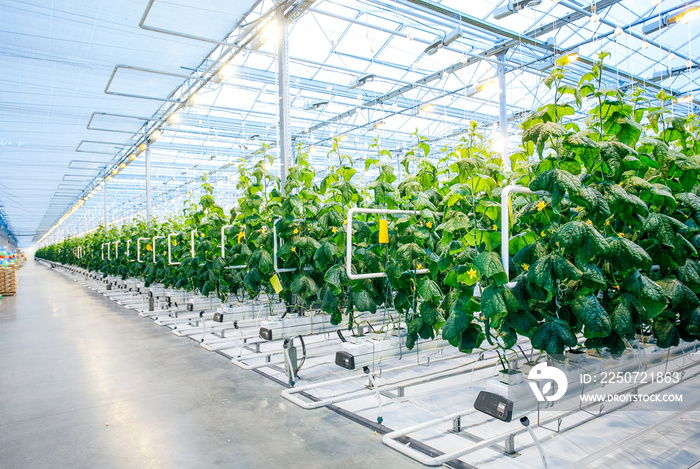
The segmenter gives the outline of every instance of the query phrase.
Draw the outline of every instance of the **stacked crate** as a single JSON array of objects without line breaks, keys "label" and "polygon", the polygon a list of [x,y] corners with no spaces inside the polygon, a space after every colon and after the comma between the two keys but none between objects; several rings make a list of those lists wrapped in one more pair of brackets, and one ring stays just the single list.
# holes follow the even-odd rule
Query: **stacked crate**
[{"label": "stacked crate", "polygon": [[10,264],[9,266],[4,268],[0,267],[0,295],[7,296],[16,294],[17,286],[16,268],[16,264]]}]

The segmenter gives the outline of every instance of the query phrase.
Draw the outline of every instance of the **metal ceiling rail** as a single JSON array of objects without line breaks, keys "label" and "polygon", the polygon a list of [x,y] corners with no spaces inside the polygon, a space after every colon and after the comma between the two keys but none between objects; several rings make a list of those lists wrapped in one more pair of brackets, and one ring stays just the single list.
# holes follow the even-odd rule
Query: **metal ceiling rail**
[{"label": "metal ceiling rail", "polygon": [[[145,123],[154,119],[149,118],[111,113],[105,112],[93,112],[86,126],[87,129],[92,130],[109,132],[120,133],[125,133],[133,135],[142,135],[145,133],[131,130],[120,130],[101,128],[93,127],[91,126],[96,116],[113,117],[131,119],[141,120]],[[141,130],[143,123],[139,127]]]}]

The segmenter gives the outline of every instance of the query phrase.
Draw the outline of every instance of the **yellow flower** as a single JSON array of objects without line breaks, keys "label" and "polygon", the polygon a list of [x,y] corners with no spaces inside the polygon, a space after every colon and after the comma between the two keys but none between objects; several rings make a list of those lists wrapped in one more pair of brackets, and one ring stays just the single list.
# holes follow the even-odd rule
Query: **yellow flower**
[{"label": "yellow flower", "polygon": [[261,231],[262,231],[262,234],[266,234],[268,231],[267,227],[263,227]]},{"label": "yellow flower", "polygon": [[152,251],[152,247],[151,243],[148,243],[146,247],[147,252],[148,251]]},{"label": "yellow flower", "polygon": [[239,232],[237,239],[238,239],[238,243],[240,243],[243,238],[245,237],[245,233],[241,231],[242,232]]},{"label": "yellow flower", "polygon": [[492,227],[493,230],[496,231],[498,230],[498,226],[494,224]]},{"label": "yellow flower", "polygon": [[422,264],[417,264],[416,269],[419,270],[423,268]]},{"label": "yellow flower", "polygon": [[347,220],[344,220],[343,223],[343,225],[347,225]]},{"label": "yellow flower", "polygon": [[295,228],[293,232],[294,236],[295,235],[299,234],[299,230]]},{"label": "yellow flower", "polygon": [[540,237],[545,237],[546,235],[546,233],[543,229],[540,234],[542,236]]},{"label": "yellow flower", "polygon": [[426,224],[426,226],[428,229],[432,229],[433,225],[432,222],[428,221]]},{"label": "yellow flower", "polygon": [[587,222],[585,223],[591,224],[589,225],[593,225],[593,222],[589,219],[585,221]]},{"label": "yellow flower", "polygon": [[333,226],[332,231],[334,234],[338,232],[338,228],[337,227],[334,227]]},{"label": "yellow flower", "polygon": [[293,247],[291,248],[291,252],[296,253],[296,249],[297,248]]},{"label": "yellow flower", "polygon": [[606,226],[610,226],[611,222],[610,224],[610,220],[607,220],[605,224]]},{"label": "yellow flower", "polygon": [[560,243],[558,242],[556,242],[556,246],[559,247],[560,247]]},{"label": "yellow flower", "polygon": [[528,270],[529,272],[529,265],[524,263],[522,264],[521,265],[522,269],[527,272]]},{"label": "yellow flower", "polygon": [[538,211],[542,211],[546,206],[546,204],[543,200],[539,200],[541,201],[536,205],[536,207]]},{"label": "yellow flower", "polygon": [[617,233],[619,237],[624,237],[624,233]]},{"label": "yellow flower", "polygon": [[620,290],[620,286],[619,285],[615,285],[614,287],[616,290]]},{"label": "yellow flower", "polygon": [[473,279],[477,277],[478,272],[473,268],[471,268],[467,273],[471,279]]}]

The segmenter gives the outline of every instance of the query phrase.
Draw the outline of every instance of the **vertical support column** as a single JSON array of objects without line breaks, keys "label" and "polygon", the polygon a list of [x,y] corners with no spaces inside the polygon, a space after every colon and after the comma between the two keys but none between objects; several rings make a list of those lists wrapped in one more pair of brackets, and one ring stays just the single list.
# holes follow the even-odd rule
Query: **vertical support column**
[{"label": "vertical support column", "polygon": [[287,23],[282,9],[278,9],[276,18],[279,31],[279,35],[277,43],[278,78],[279,118],[279,144],[281,167],[281,181],[283,190],[285,185],[291,163],[292,148],[290,122],[289,95],[289,75],[288,64],[289,64]]},{"label": "vertical support column", "polygon": [[152,213],[151,183],[151,144],[149,140],[146,144],[145,158],[146,176],[145,175],[146,181],[146,219],[147,223],[151,223]]},{"label": "vertical support column", "polygon": [[103,204],[104,226],[105,230],[106,230],[108,226],[108,222],[107,201],[107,186],[106,181],[107,180],[103,181]]},{"label": "vertical support column", "polygon": [[499,61],[497,68],[499,91],[499,121],[502,146],[501,150],[504,164],[506,170],[511,170],[510,160],[508,157],[508,143],[507,120],[506,84],[505,73],[505,66],[504,64],[506,51],[497,54],[497,60]]}]

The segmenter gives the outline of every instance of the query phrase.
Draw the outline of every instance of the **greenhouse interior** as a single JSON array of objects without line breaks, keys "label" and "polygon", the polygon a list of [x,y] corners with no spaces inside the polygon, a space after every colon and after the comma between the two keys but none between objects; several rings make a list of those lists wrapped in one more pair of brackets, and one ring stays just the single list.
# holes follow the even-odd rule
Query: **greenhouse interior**
[{"label": "greenhouse interior", "polygon": [[700,1],[656,0],[135,0],[2,1],[0,116],[0,466],[10,468],[78,467],[381,468],[700,468],[700,57]]}]

